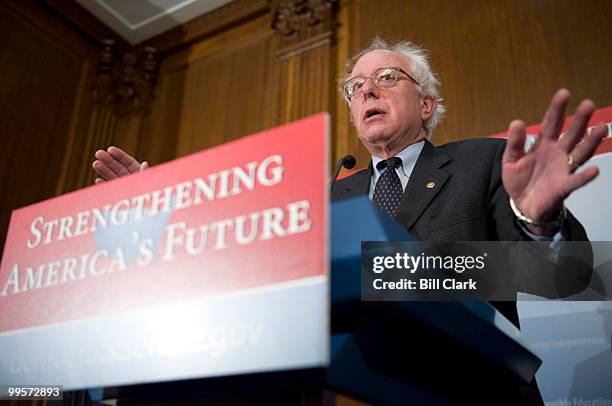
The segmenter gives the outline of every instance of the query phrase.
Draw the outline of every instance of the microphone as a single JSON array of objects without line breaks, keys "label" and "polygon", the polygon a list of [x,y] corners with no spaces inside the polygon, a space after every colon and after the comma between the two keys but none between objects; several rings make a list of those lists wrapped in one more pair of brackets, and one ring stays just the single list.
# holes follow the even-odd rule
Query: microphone
[{"label": "microphone", "polygon": [[339,174],[341,167],[343,166],[347,169],[352,169],[356,164],[356,160],[354,156],[350,155],[346,155],[340,159],[337,164],[335,168],[333,177],[330,180],[330,190],[333,189],[333,186]]}]

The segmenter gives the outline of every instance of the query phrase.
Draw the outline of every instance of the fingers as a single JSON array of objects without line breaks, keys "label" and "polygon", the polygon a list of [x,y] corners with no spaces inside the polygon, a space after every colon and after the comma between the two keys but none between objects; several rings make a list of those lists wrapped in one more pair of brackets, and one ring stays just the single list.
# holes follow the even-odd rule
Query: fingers
[{"label": "fingers", "polygon": [[131,156],[117,147],[110,146],[107,151],[99,150],[95,153],[96,161],[93,166],[103,179],[108,180],[138,172],[148,168],[148,164],[141,164]]},{"label": "fingers", "polygon": [[564,123],[564,112],[570,97],[570,92],[566,89],[560,89],[554,95],[542,121],[541,132],[541,136],[551,139],[557,139]]},{"label": "fingers", "polygon": [[571,124],[567,131],[559,141],[559,146],[567,152],[571,151],[574,147],[583,137],[587,127],[590,118],[595,108],[595,104],[590,100],[586,99],[581,102],[577,109]]},{"label": "fingers", "polygon": [[148,168],[149,166],[147,162],[140,163],[130,155],[115,146],[110,146],[107,151],[101,150],[96,151],[95,156],[97,159],[92,163],[93,168],[98,174],[100,177],[94,181],[97,184],[134,173],[140,172]]},{"label": "fingers", "polygon": [[564,185],[564,196],[566,197],[574,191],[590,182],[597,176],[599,172],[598,168],[594,166],[591,166],[578,173],[576,173],[568,177]]},{"label": "fingers", "polygon": [[118,177],[110,168],[101,161],[97,160],[93,162],[92,167],[103,180],[110,180],[114,179]]},{"label": "fingers", "polygon": [[107,183],[106,182],[104,179],[100,178],[96,178],[94,182],[95,182],[95,184]]},{"label": "fingers", "polygon": [[118,177],[123,176],[129,175],[131,173],[122,163],[118,161],[106,151],[102,150],[98,150],[95,154],[95,157],[100,161],[111,171]]},{"label": "fingers", "polygon": [[508,139],[502,159],[502,163],[511,163],[516,161],[524,155],[524,147],[526,136],[525,124],[520,120],[515,120],[510,123],[508,131]]},{"label": "fingers", "polygon": [[602,139],[606,137],[608,130],[606,124],[599,124],[595,127],[594,127],[590,134],[585,137],[583,142],[579,144],[570,152],[576,162],[574,170],[575,169],[591,158],[597,147],[601,143]]},{"label": "fingers", "polygon": [[130,173],[136,173],[141,171],[141,167],[139,162],[130,155],[125,152],[119,148],[115,147],[116,146],[112,146],[108,148],[108,154]]}]

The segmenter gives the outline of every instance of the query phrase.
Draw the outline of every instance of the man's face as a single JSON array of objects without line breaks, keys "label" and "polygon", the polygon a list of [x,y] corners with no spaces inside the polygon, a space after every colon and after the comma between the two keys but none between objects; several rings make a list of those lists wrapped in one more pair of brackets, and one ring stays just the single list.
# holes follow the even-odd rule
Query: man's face
[{"label": "man's face", "polygon": [[[432,101],[421,97],[415,83],[400,73],[400,78],[394,87],[381,89],[374,86],[371,80],[367,80],[362,87],[362,91],[351,99],[350,107],[352,120],[359,137],[368,150],[375,155],[380,155],[382,151],[392,151],[396,153],[407,146],[425,138],[425,133],[422,125],[424,120],[430,116],[432,111],[431,107]],[[409,61],[404,57],[391,51],[383,50],[376,50],[363,55],[357,62],[351,73],[351,77],[358,76],[369,77],[378,69],[386,67],[399,67],[412,76],[412,71]]]}]

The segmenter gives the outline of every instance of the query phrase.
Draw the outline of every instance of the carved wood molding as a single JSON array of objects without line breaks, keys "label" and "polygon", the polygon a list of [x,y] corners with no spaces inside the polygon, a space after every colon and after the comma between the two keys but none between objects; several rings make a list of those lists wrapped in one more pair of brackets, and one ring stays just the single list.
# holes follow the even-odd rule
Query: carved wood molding
[{"label": "carved wood molding", "polygon": [[157,79],[157,73],[158,62],[155,47],[145,47],[143,52],[139,54],[132,52],[122,52],[118,50],[113,40],[104,39],[97,55],[97,74],[93,91],[94,103],[108,106],[120,115],[126,115],[138,111],[149,112],[153,98],[153,92]]},{"label": "carved wood molding", "polygon": [[337,0],[271,0],[271,7],[273,14],[273,28],[279,36],[281,41],[278,56],[282,58],[288,53],[302,52],[328,42],[331,38],[335,21],[335,11],[337,7]]},{"label": "carved wood molding", "polygon": [[[114,40],[118,48],[124,49],[129,48],[128,42],[85,9],[80,4],[73,0],[38,0],[33,2],[70,28],[76,32],[89,42],[94,47],[97,43],[99,38],[108,38]],[[28,2],[19,1],[23,4]]]},{"label": "carved wood molding", "polygon": [[[245,23],[246,22],[257,18],[270,12],[268,0],[235,0],[233,1],[160,34],[146,42],[156,47],[161,55],[162,59],[169,55],[187,48],[191,45]],[[139,44],[136,49],[141,49],[143,45]]]}]

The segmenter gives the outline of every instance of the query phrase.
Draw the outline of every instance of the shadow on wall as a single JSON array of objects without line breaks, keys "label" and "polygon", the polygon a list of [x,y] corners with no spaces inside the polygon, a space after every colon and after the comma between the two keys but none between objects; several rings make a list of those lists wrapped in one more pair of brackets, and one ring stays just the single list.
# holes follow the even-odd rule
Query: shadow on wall
[{"label": "shadow on wall", "polygon": [[611,346],[612,328],[612,309],[609,302],[601,302],[600,308],[592,313],[593,321],[599,316],[600,318],[599,322],[603,324],[603,337],[604,341],[603,350],[586,359],[575,366],[573,380],[569,394],[570,398],[575,399],[579,399],[592,400],[600,397],[609,402],[604,404],[612,404],[612,350]]},{"label": "shadow on wall", "polygon": [[[612,405],[612,301],[591,302],[583,301],[565,302],[543,301],[519,301],[518,307],[523,335],[544,362],[537,374],[537,379],[543,398],[548,405],[561,406],[580,404],[605,405]],[[590,163],[600,167],[600,175],[596,180],[570,196],[566,205],[585,226],[589,237],[592,241],[610,241],[612,226],[612,153],[605,153],[592,158]],[[604,244],[593,243],[595,270],[588,293],[599,295],[604,300],[612,294],[612,263],[609,252],[605,252]]]}]

